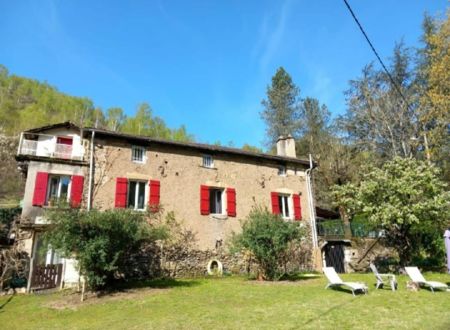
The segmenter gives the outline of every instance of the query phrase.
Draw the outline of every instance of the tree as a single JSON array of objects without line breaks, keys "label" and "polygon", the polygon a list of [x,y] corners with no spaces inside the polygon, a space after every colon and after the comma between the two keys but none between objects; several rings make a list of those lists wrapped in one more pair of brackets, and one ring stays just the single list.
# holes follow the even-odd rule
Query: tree
[{"label": "tree", "polygon": [[450,195],[447,185],[439,179],[439,169],[424,162],[413,159],[397,157],[391,161],[387,162],[380,168],[371,167],[359,185],[348,184],[341,186],[336,186],[334,190],[335,202],[345,216],[351,218],[358,213],[364,215],[372,225],[376,226],[384,231],[387,244],[396,250],[400,259],[400,266],[408,265],[414,256],[418,256],[422,253],[431,256],[436,253],[436,244],[428,244],[432,241],[441,240],[441,236],[450,216]]},{"label": "tree", "polygon": [[81,275],[86,276],[88,285],[93,289],[101,289],[113,284],[117,280],[125,277],[128,272],[127,265],[130,255],[137,253],[144,244],[160,239],[166,238],[167,234],[162,228],[156,228],[150,225],[146,213],[129,210],[110,210],[102,212],[95,210],[89,211],[74,209],[57,209],[47,212],[46,216],[52,224],[51,228],[45,234],[45,240],[49,244],[64,257],[74,257],[78,263]]},{"label": "tree", "polygon": [[123,112],[122,108],[118,107],[112,107],[107,110],[106,119],[106,123],[107,129],[111,130],[112,131],[120,131],[120,130],[126,119],[126,115]]},{"label": "tree", "polygon": [[450,57],[450,18],[449,11],[445,20],[440,21],[429,16],[425,16],[423,23],[423,36],[422,38],[423,48],[418,50],[418,75],[417,79],[418,91],[420,96],[419,103],[419,119],[421,126],[421,131],[417,134],[424,140],[419,142],[424,142],[426,137],[429,156],[433,161],[446,169],[446,178],[450,179],[450,164],[448,156],[450,152],[450,145],[448,137],[450,130]]},{"label": "tree", "polygon": [[299,92],[298,87],[294,84],[290,75],[281,66],[272,78],[272,82],[270,86],[267,87],[267,100],[263,100],[262,103],[264,109],[261,113],[261,118],[266,122],[267,142],[269,147],[273,146],[276,142],[279,136],[290,134],[297,137],[298,130]]},{"label": "tree", "polygon": [[[371,63],[363,69],[361,78],[350,81],[350,87],[346,92],[348,109],[344,117],[340,118],[344,131],[348,134],[348,138],[361,150],[369,151],[377,154],[384,159],[391,159],[397,156],[408,157],[416,152],[411,137],[417,135],[419,125],[414,88],[413,70],[411,64],[410,50],[404,46],[402,41],[395,46],[390,68],[390,73],[396,83],[395,86],[384,71],[377,69]],[[406,102],[397,90],[396,85],[406,98]]]},{"label": "tree", "polygon": [[269,280],[275,280],[284,256],[289,247],[290,243],[301,239],[304,234],[297,222],[288,222],[282,219],[280,216],[271,214],[266,208],[258,207],[254,207],[242,224],[242,232],[233,236],[232,242],[234,250],[241,250],[243,249],[251,251],[259,266],[262,273],[262,277]]},{"label": "tree", "polygon": [[259,148],[255,146],[253,146],[249,144],[245,143],[242,147],[242,150],[251,152],[260,153],[264,153],[262,152],[264,151]]},{"label": "tree", "polygon": [[23,194],[24,180],[19,171],[14,156],[16,155],[18,143],[18,138],[4,135],[0,126],[0,203],[10,203],[17,204]]}]

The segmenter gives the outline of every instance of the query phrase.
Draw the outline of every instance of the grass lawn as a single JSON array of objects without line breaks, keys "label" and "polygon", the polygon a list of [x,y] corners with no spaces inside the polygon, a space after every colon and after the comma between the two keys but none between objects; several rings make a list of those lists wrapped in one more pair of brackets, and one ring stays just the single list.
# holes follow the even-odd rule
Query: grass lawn
[{"label": "grass lawn", "polygon": [[[450,329],[450,292],[441,292],[433,293],[425,289],[415,292],[406,291],[406,276],[399,276],[399,290],[393,293],[388,289],[374,290],[375,277],[370,274],[350,274],[341,276],[344,281],[364,281],[370,285],[369,294],[353,297],[351,293],[335,290],[324,290],[326,279],[321,276],[317,278],[301,278],[297,281],[272,283],[252,281],[239,277],[229,277],[214,279],[188,279],[173,281],[154,281],[140,287],[96,298],[92,297],[81,304],[78,295],[67,291],[50,294],[5,296],[0,297],[0,329],[195,329],[378,329]],[[450,275],[440,274],[424,274],[427,279],[450,283]]]}]

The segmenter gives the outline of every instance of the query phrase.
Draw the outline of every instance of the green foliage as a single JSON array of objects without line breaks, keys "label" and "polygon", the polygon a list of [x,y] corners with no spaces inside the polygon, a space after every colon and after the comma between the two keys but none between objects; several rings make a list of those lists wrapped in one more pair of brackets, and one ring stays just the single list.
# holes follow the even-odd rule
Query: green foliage
[{"label": "green foliage", "polygon": [[371,168],[359,185],[349,184],[335,187],[334,194],[336,199],[336,203],[350,218],[357,214],[364,214],[367,218],[368,222],[384,230],[387,243],[396,249],[400,258],[400,263],[404,265],[410,262],[412,257],[422,253],[429,257],[439,252],[437,241],[442,242],[441,236],[450,216],[450,195],[447,185],[439,179],[439,170],[435,167],[429,165],[422,161],[411,159],[396,158],[393,160],[385,163],[382,168]]},{"label": "green foliage", "polygon": [[242,224],[242,232],[233,236],[232,243],[233,250],[247,250],[252,253],[262,272],[262,275],[265,279],[272,280],[276,279],[277,273],[290,244],[301,239],[304,234],[298,222],[288,222],[284,220],[279,216],[271,214],[266,208],[260,207],[254,207]]},{"label": "green foliage", "polygon": [[261,117],[266,123],[267,129],[266,127],[269,148],[275,143],[280,135],[284,135],[291,134],[295,136],[298,130],[298,119],[299,102],[298,98],[299,94],[299,89],[293,82],[291,77],[281,66],[272,78],[272,82],[271,85],[267,87],[267,100],[263,100],[262,103],[264,109],[261,113]]},{"label": "green foliage", "polygon": [[252,152],[259,153],[263,153],[263,150],[255,146],[249,145],[250,144],[245,144],[242,146],[242,150]]},{"label": "green foliage", "polygon": [[81,273],[86,276],[89,286],[94,289],[102,288],[112,284],[116,280],[125,276],[127,260],[131,254],[136,253],[145,243],[152,242],[158,239],[165,239],[169,235],[163,228],[150,226],[146,213],[127,210],[110,210],[102,212],[96,210],[88,211],[73,209],[55,209],[47,213],[47,217],[52,222],[51,228],[45,235],[46,242],[65,257],[74,257],[78,262]]},{"label": "green foliage", "polygon": [[0,208],[0,245],[8,243],[8,235],[11,228],[16,217],[19,216],[22,210],[20,207],[15,207],[11,208]]},{"label": "green foliage", "polygon": [[100,108],[96,108],[92,99],[71,96],[62,93],[50,85],[34,80],[9,74],[8,70],[0,64],[0,129],[3,129],[6,135],[16,135],[23,130],[60,122],[71,121],[80,126],[94,126],[120,132],[179,141],[193,141],[193,136],[188,134],[184,126],[174,129],[169,128],[161,118],[153,115],[151,107],[146,103],[140,103],[134,116],[126,116],[121,108],[117,107],[110,108],[104,113]]}]

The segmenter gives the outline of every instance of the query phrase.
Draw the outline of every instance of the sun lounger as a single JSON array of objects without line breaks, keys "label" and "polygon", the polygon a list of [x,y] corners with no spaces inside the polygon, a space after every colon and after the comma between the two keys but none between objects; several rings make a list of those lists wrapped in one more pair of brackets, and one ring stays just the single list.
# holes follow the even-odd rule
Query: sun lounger
[{"label": "sun lounger", "polygon": [[365,295],[368,291],[368,287],[365,283],[353,282],[343,282],[333,267],[325,267],[324,266],[323,271],[329,282],[325,289],[327,289],[331,287],[342,287],[342,286],[350,288],[352,292],[353,296],[355,296],[355,292],[358,291],[362,291]]},{"label": "sun lounger", "polygon": [[445,290],[449,289],[447,285],[443,283],[434,281],[427,281],[423,276],[420,271],[417,267],[405,267],[406,272],[413,282],[417,283],[420,286],[428,286],[431,290],[433,293],[435,289],[440,289]]},{"label": "sun lounger", "polygon": [[376,267],[373,263],[370,263],[370,267],[372,270],[377,280],[376,289],[383,287],[385,283],[383,278],[386,278],[393,292],[394,291],[395,291],[397,287],[397,283],[396,278],[394,274],[383,274],[379,273]]}]

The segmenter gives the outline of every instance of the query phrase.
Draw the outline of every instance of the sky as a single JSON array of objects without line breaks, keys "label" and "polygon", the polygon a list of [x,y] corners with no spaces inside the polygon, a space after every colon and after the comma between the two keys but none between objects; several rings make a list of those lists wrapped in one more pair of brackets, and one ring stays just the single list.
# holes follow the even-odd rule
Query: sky
[{"label": "sky", "polygon": [[[259,116],[262,109],[261,100],[265,98],[267,87],[278,67],[283,66],[301,91],[301,97],[314,97],[327,106],[334,116],[344,113],[346,107],[344,92],[348,87],[348,81],[359,76],[362,68],[375,58],[344,4],[342,0],[239,1],[235,0],[148,1],[0,0],[0,63],[6,66],[11,73],[47,82],[67,94],[91,98],[101,108],[122,107],[127,114],[133,115],[139,102],[148,102],[156,115],[164,119],[168,126],[174,128],[183,124],[198,142],[230,144],[239,147],[245,143],[262,147],[265,140],[265,125]],[[382,58],[387,61],[392,53],[395,43],[403,39],[407,46],[418,46],[424,12],[443,15],[448,5],[447,0],[348,0]]]}]

